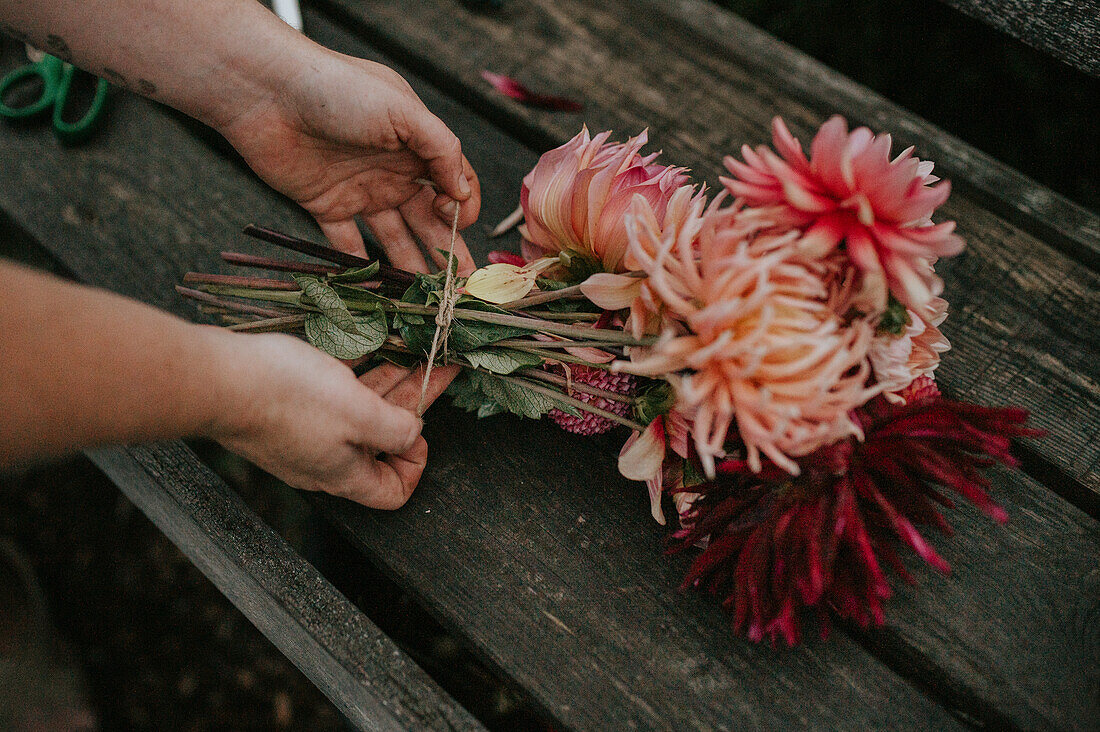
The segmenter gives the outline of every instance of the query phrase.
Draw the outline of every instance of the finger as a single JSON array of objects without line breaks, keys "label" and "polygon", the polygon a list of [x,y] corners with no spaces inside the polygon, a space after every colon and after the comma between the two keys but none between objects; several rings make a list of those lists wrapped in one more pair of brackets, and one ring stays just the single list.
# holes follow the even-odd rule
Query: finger
[{"label": "finger", "polygon": [[319,225],[324,235],[336,249],[348,253],[365,257],[366,253],[363,237],[354,219],[349,218],[341,221],[329,222],[318,220]]},{"label": "finger", "polygon": [[[401,206],[400,210],[406,224],[425,246],[429,254],[440,268],[445,268],[448,258],[438,250],[449,251],[451,239],[451,227],[440,220],[431,209],[431,204],[434,197],[430,189],[426,189]],[[455,241],[455,255],[458,262],[458,271],[460,275],[468,275],[477,268],[461,235],[457,235]]]},{"label": "finger", "polygon": [[391,263],[395,266],[409,271],[426,273],[429,271],[427,263],[413,236],[400,212],[396,210],[388,210],[367,217],[366,222],[378,240]]},{"label": "finger", "polygon": [[368,371],[359,377],[360,382],[380,395],[384,396],[411,373],[409,369],[387,362]]},{"label": "finger", "polygon": [[393,508],[400,508],[411,496],[421,478],[426,465],[428,454],[428,446],[426,440],[421,436],[408,451],[399,455],[385,455],[380,458],[381,471],[384,475],[388,469],[396,478],[396,487],[398,491],[399,502]]},{"label": "finger", "polygon": [[[396,384],[384,395],[387,401],[404,408],[416,411],[420,405],[421,394],[425,370],[425,366],[421,365]],[[425,409],[438,399],[457,375],[462,367],[451,365],[438,365],[433,368],[424,397],[424,405]]]},{"label": "finger", "polygon": [[[480,181],[469,161],[463,156],[464,171],[471,184],[472,194],[466,201],[462,202],[459,218],[459,228],[464,229],[473,224],[478,218],[480,213],[481,197]],[[450,204],[455,200],[445,193],[441,192],[436,195],[433,205],[437,215],[450,227],[453,217],[453,209]]]},{"label": "finger", "polygon": [[419,436],[422,428],[422,421],[410,410],[396,406],[365,386],[362,391],[363,397],[351,404],[353,422],[358,430],[353,440],[365,449],[381,452],[399,454],[408,450]]},{"label": "finger", "polygon": [[332,486],[328,492],[372,508],[387,510],[395,510],[405,504],[411,495],[423,472],[427,457],[427,443],[421,436],[408,449],[399,455],[384,455],[378,458],[368,453],[361,453],[359,462],[349,475],[337,485]]},{"label": "finger", "polygon": [[409,116],[412,123],[411,133],[406,143],[411,150],[424,160],[428,167],[431,178],[439,188],[456,200],[466,201],[472,193],[471,183],[465,175],[460,141],[446,125],[424,106],[418,112]]}]

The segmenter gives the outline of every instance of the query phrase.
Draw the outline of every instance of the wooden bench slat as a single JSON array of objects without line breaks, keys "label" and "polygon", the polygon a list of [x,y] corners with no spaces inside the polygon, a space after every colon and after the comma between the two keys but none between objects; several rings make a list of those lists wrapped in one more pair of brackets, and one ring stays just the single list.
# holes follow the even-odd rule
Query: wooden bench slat
[{"label": "wooden bench slat", "polygon": [[[518,637],[509,662],[526,669],[532,685],[553,683],[531,670],[561,671],[539,666],[524,638],[531,634],[552,654],[560,627],[541,610],[597,642],[603,635],[600,612],[610,609],[616,628],[630,628],[649,617],[654,607],[668,611],[667,627],[642,624],[637,635],[660,639],[659,650],[678,639],[699,650],[662,671],[681,675],[668,684],[706,696],[708,675],[738,671],[738,686],[755,674],[770,673],[771,687],[727,690],[741,719],[777,719],[773,704],[810,709],[815,721],[831,720],[830,706],[847,706],[853,720],[898,714],[897,706],[912,707],[894,722],[935,715],[924,700],[879,667],[862,660],[843,637],[791,653],[774,653],[729,637],[723,621],[707,601],[671,592],[682,564],[656,556],[657,530],[649,523],[638,487],[618,482],[606,453],[614,447],[571,440],[548,426],[499,421],[476,425],[441,409],[433,413],[433,460],[428,477],[408,510],[392,515],[375,514],[342,504],[338,518],[379,561],[397,574],[447,621],[470,637],[484,637],[483,651],[503,666],[497,634]],[[147,299],[167,301],[162,282],[142,274],[141,266],[163,262],[168,282],[188,268],[208,268],[226,233],[262,212],[277,226],[301,228],[303,218],[227,161],[211,156],[169,119],[152,112],[153,130],[131,118],[138,103],[128,99],[132,114],[111,130],[111,149],[100,146],[64,154],[42,144],[45,135],[14,134],[2,141],[11,172],[1,173],[0,206],[34,222],[36,233],[70,262],[81,262],[107,284]],[[979,681],[960,679],[962,689],[993,688],[997,677],[1013,678],[999,640],[987,647],[959,612],[942,619],[942,609],[922,591],[910,601],[914,631],[893,625],[882,637],[880,651],[893,660],[926,659],[916,672],[922,683],[951,686],[955,672],[936,677],[947,655],[982,658]],[[420,86],[421,93],[467,141],[468,151],[487,184],[487,224],[511,206],[507,199],[534,158],[530,152],[504,153],[510,143],[471,115]],[[1087,558],[1089,522],[1030,481],[1021,481],[1024,509],[1009,501],[1012,514],[1034,512],[1044,520],[1025,524],[1025,533],[993,533],[985,547],[1018,555],[1033,546],[1050,548],[1067,539]],[[1029,587],[1044,562],[1028,562],[1021,576],[1012,562],[989,561],[971,570],[991,577],[980,596],[994,624],[1017,629],[1038,651],[1025,647],[1012,650],[1039,659],[1065,644],[1060,631],[1015,605],[1000,606],[988,588],[996,584]],[[513,596],[477,573],[494,569],[493,559],[505,561],[499,583],[532,577],[546,593],[516,609],[504,601]],[[1061,617],[1088,606],[1088,578],[1069,574],[1067,593],[1041,596]],[[553,469],[563,470],[547,451],[567,449],[577,453],[577,464],[598,466],[586,484],[555,485]],[[966,643],[921,649],[910,638],[935,617]],[[623,631],[600,660],[628,654],[643,672],[652,654]],[[453,449],[483,457],[484,467],[440,465],[444,434],[458,438]],[[465,511],[470,522],[455,521],[456,540],[432,530],[427,511]],[[597,577],[638,577],[627,601],[609,594],[610,584],[579,583],[594,571]],[[602,689],[620,701],[638,693],[613,683],[632,676],[617,669],[604,672]],[[494,598],[500,614],[463,619],[462,612],[479,604],[478,592]],[[40,166],[54,179],[25,191],[16,188]],[[455,548],[480,547],[488,561],[448,559]],[[954,519],[962,532],[982,531],[972,511],[961,511]],[[1020,681],[1038,689],[1039,698],[1056,697],[1042,677]],[[404,521],[411,527],[380,536],[377,527]],[[548,703],[555,713],[585,720],[593,711],[561,710]],[[427,559],[423,564],[405,557],[413,541]],[[562,546],[565,578],[557,578],[554,557]],[[467,484],[455,483],[454,470],[474,470]],[[852,689],[868,678],[884,696],[862,688]],[[564,690],[550,697],[559,705],[572,702]],[[805,681],[807,669],[827,676],[825,681]],[[634,608],[632,591],[647,604],[647,613]],[[555,683],[591,686],[590,677]],[[585,524],[552,524],[561,521],[587,516]],[[1026,720],[1029,712],[1009,711],[1011,719]],[[656,682],[646,677],[641,688],[652,693]],[[328,35],[325,40],[346,43],[345,35]],[[994,710],[1000,702],[996,696],[983,701]],[[854,674],[857,681],[841,682],[834,677]],[[598,697],[587,702],[595,707],[609,699]],[[568,653],[556,657],[568,670]],[[517,545],[496,537],[520,537]],[[514,627],[502,626],[501,616],[510,618]],[[1084,639],[1092,625],[1081,621]],[[470,238],[484,252],[486,241]],[[485,483],[503,472],[511,477]],[[629,700],[626,709],[645,710]]]},{"label": "wooden bench slat", "polygon": [[335,703],[351,724],[361,730],[480,730],[485,728],[441,689],[382,632],[269,527],[230,488],[179,441],[133,447],[118,447],[89,451],[89,457],[228,598]]},{"label": "wooden bench slat", "polygon": [[946,4],[1034,47],[1056,57],[1078,69],[1094,76],[1100,76],[1100,4],[1094,0],[942,0]]},{"label": "wooden bench slat", "polygon": [[[833,112],[893,133],[904,144],[917,144],[919,156],[936,160],[938,172],[952,178],[957,190],[942,217],[956,219],[971,245],[965,257],[940,264],[954,312],[943,329],[957,347],[946,358],[942,381],[953,395],[987,403],[1014,403],[1028,407],[1050,436],[1028,448],[1071,478],[1056,488],[1095,516],[1100,516],[1100,370],[1092,354],[1100,351],[1100,277],[1088,268],[1100,264],[1100,218],[1043,187],[704,0],[665,2],[546,0],[508,4],[499,12],[479,12],[447,0],[373,2],[322,0],[375,44],[465,99],[476,99],[494,119],[540,145],[557,145],[576,134],[582,119],[593,129],[614,129],[622,136],[649,126],[653,149],[664,148],[666,160],[691,166],[699,177],[716,184],[723,153],[736,153],[743,142],[765,142],[771,118],[780,113],[808,146],[808,133]],[[493,91],[480,76],[483,69],[513,75],[536,88],[578,98],[588,105],[583,115],[553,114],[527,108]]]},{"label": "wooden bench slat", "polygon": [[[390,516],[410,523],[396,546],[389,536],[383,566],[395,573],[412,556],[422,558],[422,572],[408,588],[426,598],[447,625],[478,641],[480,650],[519,680],[569,727],[614,728],[633,722],[664,729],[682,722],[719,728],[742,725],[736,722],[840,726],[855,719],[880,727],[892,721],[915,727],[956,727],[946,711],[842,634],[827,644],[784,654],[733,638],[722,615],[705,598],[677,596],[673,587],[683,562],[667,564],[658,552],[660,531],[650,520],[638,485],[628,489],[636,502],[622,501],[614,510],[628,520],[613,550],[621,560],[637,556],[660,573],[652,581],[661,591],[628,588],[611,612],[634,610],[606,621],[631,632],[599,645],[608,624],[595,615],[578,631],[595,645],[581,642],[536,608],[545,601],[521,580],[555,572],[553,555],[533,556],[493,539],[531,523],[527,508],[512,503],[490,506],[492,495],[466,495],[481,506],[445,533],[415,506]],[[256,250],[249,241],[232,233],[254,219],[292,231],[308,232],[302,212],[269,191],[236,161],[214,154],[177,120],[137,98],[119,97],[107,135],[87,147],[62,151],[43,130],[7,130],[0,137],[0,153],[8,163],[0,170],[0,206],[84,279],[179,311],[194,312],[168,292],[187,269],[211,269],[221,248]],[[514,191],[517,173],[535,159],[486,123],[422,87],[429,103],[443,111],[467,139],[487,139],[472,152],[496,207],[486,220],[503,213],[505,186]],[[450,481],[444,467],[434,460],[422,494],[428,502],[445,494],[433,485]],[[536,474],[528,467],[512,476],[530,491],[552,498],[556,487],[539,484]],[[506,585],[490,589],[497,597],[490,606],[484,583],[496,566],[516,571]],[[458,547],[471,553],[462,573],[452,573],[448,554]],[[610,479],[616,472],[607,448],[600,451],[596,470]],[[524,426],[524,430],[560,441],[563,436],[550,424]],[[573,613],[597,613],[586,596],[574,594]],[[463,415],[461,431],[471,436],[488,433]],[[568,546],[571,537],[542,535],[551,547]],[[584,559],[589,550],[574,545],[569,561]],[[482,456],[496,462],[506,445]],[[446,505],[437,504],[435,517],[447,516]],[[560,609],[560,622],[578,622]],[[498,422],[495,429],[514,430],[514,424]],[[670,665],[654,667],[654,659],[665,659]],[[495,508],[494,528],[485,518]],[[584,446],[591,459],[596,447]],[[652,671],[639,676],[643,663]]]},{"label": "wooden bench slat", "polygon": [[[937,540],[956,569],[954,577],[940,578],[923,568],[917,593],[904,588],[890,608],[892,622],[883,632],[860,634],[891,666],[932,686],[954,706],[992,723],[1003,722],[1026,728],[1072,728],[1100,714],[1100,668],[1095,660],[1100,652],[1100,573],[1100,525],[1027,476],[997,469],[993,474],[995,493],[1013,515],[1007,530],[995,525],[969,507],[952,514],[958,538]],[[1062,354],[1061,385],[1088,372],[1095,336],[1066,320],[1073,318],[1073,287],[1094,276],[1079,264],[1047,249],[1028,261],[1032,268],[1028,276],[997,243],[1007,236],[1004,221],[964,200],[969,208],[957,213],[971,239],[971,252],[945,271],[962,296],[955,299],[958,348],[947,359],[990,351],[1006,361],[1001,370],[1045,356],[1043,332],[1071,330],[1085,348]],[[433,426],[433,453],[440,464],[456,466],[441,475],[432,470],[430,493],[447,490],[447,510],[463,509],[475,517],[485,503],[470,495],[490,476],[507,476],[491,488],[540,476],[533,486],[518,487],[500,503],[524,502],[525,529],[539,529],[558,540],[581,530],[567,521],[554,522],[550,516],[573,516],[562,504],[573,500],[575,511],[613,536],[628,518],[604,504],[631,492],[643,503],[640,491],[611,474],[592,477],[591,484],[610,485],[610,497],[594,501],[599,508],[577,505],[574,496],[543,499],[529,491],[568,480],[569,466],[552,471],[551,463],[575,449],[577,441],[546,434],[534,426],[530,449],[515,444],[509,424],[481,427],[492,434],[457,438],[466,422],[461,416]],[[503,154],[499,145],[487,143],[479,121],[460,108],[420,91],[456,130],[479,170],[491,159],[494,166],[483,175],[506,200],[486,189],[482,231],[509,210],[507,176],[516,184],[532,163],[520,153]],[[599,592],[603,582],[582,579],[599,572],[611,583],[645,560],[630,557],[602,558],[580,557],[571,601],[568,597],[546,610],[559,620],[577,611],[573,603]],[[990,344],[977,307],[983,297],[1012,313],[1010,322],[1028,353],[1005,351],[1004,340]],[[333,500],[328,508],[359,543],[378,556],[376,522],[389,521],[387,516],[364,518],[366,512]],[[643,575],[660,577],[647,588],[657,596],[671,595],[680,567],[656,556]],[[520,545],[527,536],[506,513],[484,528],[495,537],[513,534]],[[316,24],[311,27],[323,42],[348,52],[360,47]],[[576,457],[575,465],[595,465],[616,447],[605,445]],[[1007,280],[1018,283],[1019,291],[1005,307],[1001,293]],[[1035,309],[1026,299],[1051,290],[1057,293]],[[975,361],[944,374],[960,381]],[[991,391],[982,395],[988,402],[1003,402],[1004,394]],[[1097,414],[1097,398],[1084,394],[1081,400]],[[401,529],[393,533],[395,545],[381,561],[391,563]],[[505,450],[513,455],[506,470],[499,463]],[[595,520],[588,510],[609,511],[604,519]],[[469,459],[483,451],[489,454],[471,467]],[[453,572],[470,571],[459,558]],[[417,572],[417,562],[408,561],[409,572]],[[434,586],[428,603],[443,590]],[[1073,422],[1072,414],[1052,417]],[[664,601],[675,611],[677,598]],[[497,243],[483,242],[481,252]],[[480,243],[470,236],[475,252]]]}]

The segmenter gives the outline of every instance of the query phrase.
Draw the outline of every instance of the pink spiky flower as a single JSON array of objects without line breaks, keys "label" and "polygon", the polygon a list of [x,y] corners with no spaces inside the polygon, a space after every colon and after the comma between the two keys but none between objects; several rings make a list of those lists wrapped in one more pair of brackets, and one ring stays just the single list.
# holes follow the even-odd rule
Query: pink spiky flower
[{"label": "pink spiky flower", "polygon": [[662,221],[667,203],[677,189],[687,183],[686,168],[655,164],[659,152],[643,156],[639,152],[648,140],[645,131],[624,143],[609,143],[610,131],[592,137],[585,127],[578,135],[560,147],[545,153],[523,181],[520,201],[526,223],[521,228],[524,256],[528,261],[571,250],[593,257],[605,272],[621,272],[627,245],[624,217],[635,195],[643,196],[649,203]]},{"label": "pink spiky flower", "polygon": [[964,248],[962,239],[954,234],[955,222],[932,224],[931,214],[948,198],[951,186],[931,174],[933,163],[915,158],[910,147],[891,160],[891,138],[889,134],[875,135],[864,126],[849,132],[846,120],[836,115],[823,125],[812,141],[809,159],[779,116],[772,121],[773,141],[778,155],[766,146],[742,148],[743,162],[727,156],[725,163],[733,177],[721,179],[728,190],[756,210],[753,215],[781,227],[798,227],[804,231],[800,246],[810,255],[823,255],[843,243],[851,260],[877,288],[880,311],[885,308],[887,290],[910,309],[924,315],[931,299],[939,294],[943,287],[929,265],[938,258],[957,254]]},{"label": "pink spiky flower", "polygon": [[[607,391],[626,396],[633,396],[637,379],[627,374],[612,373],[607,370],[580,365],[571,365],[570,370],[570,378],[573,382],[591,386]],[[615,423],[605,417],[584,411],[575,416],[558,409],[553,409],[548,414],[549,418],[566,431],[581,435],[593,435],[605,433],[615,427]],[[578,390],[571,390],[571,396],[585,403],[621,416],[626,416],[630,410],[629,403],[610,399]]]},{"label": "pink spiky flower", "polygon": [[694,561],[683,584],[721,597],[736,629],[754,639],[781,639],[792,645],[800,640],[802,618],[807,610],[817,614],[826,633],[830,611],[864,626],[884,623],[883,603],[892,593],[880,561],[886,561],[905,581],[914,582],[894,550],[898,539],[941,572],[950,568],[914,527],[923,523],[951,532],[937,505],[954,507],[941,488],[959,493],[1000,523],[1008,516],[988,495],[990,484],[978,470],[996,461],[1015,466],[1009,439],[1042,434],[1025,426],[1026,410],[986,408],[942,398],[932,379],[920,377],[902,392],[903,404],[878,397],[856,412],[866,439],[847,438],[800,458],[801,474],[796,478],[771,462],[755,473],[743,459],[720,462],[717,479],[689,489],[696,494],[683,529],[676,534],[672,551],[684,551],[709,538],[706,548]]}]

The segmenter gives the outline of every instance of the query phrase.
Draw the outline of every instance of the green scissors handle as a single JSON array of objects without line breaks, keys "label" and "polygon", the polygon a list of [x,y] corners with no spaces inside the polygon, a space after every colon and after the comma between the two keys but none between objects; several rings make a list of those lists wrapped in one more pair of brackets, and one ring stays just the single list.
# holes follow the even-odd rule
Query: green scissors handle
[{"label": "green scissors handle", "polygon": [[[12,119],[23,119],[33,117],[45,111],[55,102],[61,82],[64,62],[52,55],[46,55],[39,61],[29,63],[5,75],[0,81],[0,116]],[[38,77],[42,83],[41,95],[34,101],[24,106],[12,107],[3,101],[11,89],[24,84],[34,77]]]},{"label": "green scissors handle", "polygon": [[[11,72],[0,80],[0,116],[14,120],[28,119],[52,109],[51,121],[56,135],[64,143],[75,143],[85,139],[92,131],[105,106],[110,85],[102,79],[97,79],[91,102],[82,116],[74,121],[67,121],[70,93],[77,70],[73,66],[47,54],[39,61],[30,63]],[[39,97],[26,105],[14,107],[3,101],[10,91],[36,77],[41,80],[42,90]]]},{"label": "green scissors handle", "polygon": [[92,100],[83,115],[75,121],[71,122],[65,120],[72,84],[77,70],[71,64],[65,63],[63,69],[52,116],[52,123],[55,133],[62,142],[72,144],[83,140],[91,133],[105,106],[110,85],[104,79],[96,79]]}]

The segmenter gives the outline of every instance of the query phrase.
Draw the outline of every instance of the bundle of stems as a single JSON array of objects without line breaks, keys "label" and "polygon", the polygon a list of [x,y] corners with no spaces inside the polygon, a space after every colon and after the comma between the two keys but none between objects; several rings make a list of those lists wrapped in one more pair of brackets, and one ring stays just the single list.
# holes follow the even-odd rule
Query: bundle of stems
[{"label": "bundle of stems", "polygon": [[[626,348],[652,344],[652,338],[636,338],[620,329],[599,327],[600,312],[549,310],[548,303],[585,299],[576,286],[555,290],[537,292],[501,307],[473,308],[459,303],[454,310],[454,321],[506,327],[511,335],[488,342],[484,349],[495,353],[512,352],[538,358],[541,365],[521,367],[510,373],[493,372],[494,377],[546,397],[562,407],[591,413],[638,431],[646,425],[574,397],[577,392],[633,406],[634,398],[569,379],[571,364],[606,370],[611,358],[588,359],[575,355],[579,349],[597,349],[609,357],[622,358]],[[241,267],[317,278],[323,282],[338,281],[349,297],[343,297],[343,304],[351,315],[382,310],[390,323],[394,314],[417,316],[433,322],[440,306],[401,301],[402,296],[417,283],[417,274],[269,229],[250,225],[243,231],[247,235],[319,260],[323,263],[277,259],[230,251],[220,254],[224,262]],[[200,311],[217,317],[232,330],[242,332],[278,332],[303,334],[308,316],[324,311],[304,296],[298,280],[261,276],[230,275],[188,272],[176,289],[180,294],[199,303]],[[383,358],[393,354],[425,361],[428,355],[407,345],[399,334],[390,330],[377,353]],[[470,370],[486,371],[460,351],[442,354],[442,359]],[[557,364],[566,376],[543,368],[542,364]],[[361,271],[365,279],[356,281]]]}]

